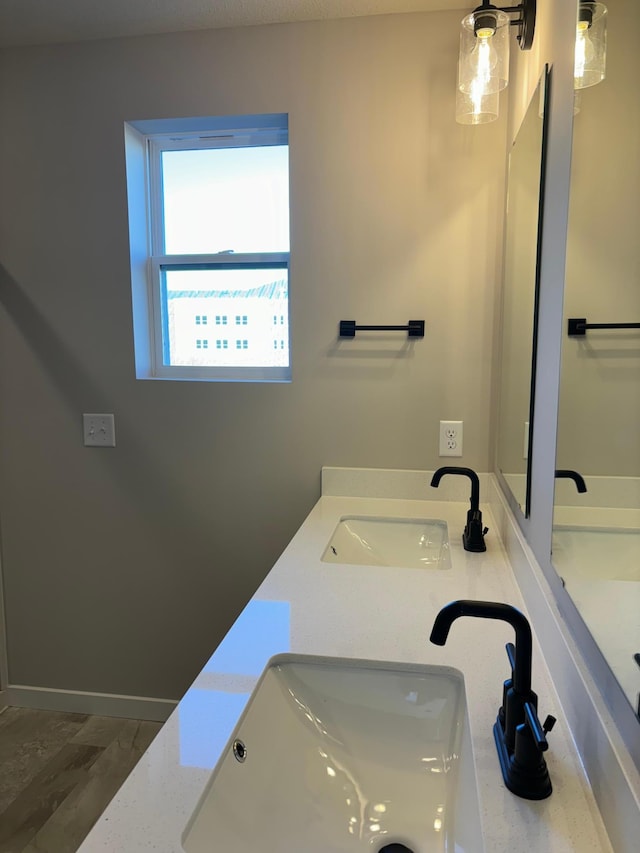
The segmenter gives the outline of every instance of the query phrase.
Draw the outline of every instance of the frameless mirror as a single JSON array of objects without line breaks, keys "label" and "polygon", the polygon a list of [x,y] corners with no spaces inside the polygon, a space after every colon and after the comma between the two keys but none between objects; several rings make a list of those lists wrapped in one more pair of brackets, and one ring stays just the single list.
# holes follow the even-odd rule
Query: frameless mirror
[{"label": "frameless mirror", "polygon": [[529,475],[531,463],[531,442],[534,401],[534,365],[537,299],[539,276],[540,226],[543,202],[546,99],[548,72],[546,70],[533,96],[509,156],[503,273],[502,333],[500,399],[497,451],[497,466],[506,485],[525,515],[529,515]]},{"label": "frameless mirror", "polygon": [[637,235],[640,218],[640,106],[636,85],[640,72],[640,60],[635,33],[639,20],[636,0],[608,0],[607,75],[602,83],[583,90],[574,120],[557,453],[552,562],[588,628],[637,713],[640,690],[640,242]]}]

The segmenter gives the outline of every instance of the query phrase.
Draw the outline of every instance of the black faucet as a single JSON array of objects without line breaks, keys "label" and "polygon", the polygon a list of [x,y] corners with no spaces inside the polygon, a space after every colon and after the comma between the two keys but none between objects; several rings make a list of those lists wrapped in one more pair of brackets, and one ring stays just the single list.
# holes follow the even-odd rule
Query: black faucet
[{"label": "black faucet", "polygon": [[548,797],[552,791],[552,787],[543,753],[548,747],[546,733],[552,729],[556,719],[549,715],[541,726],[537,713],[537,696],[531,689],[532,643],[531,627],[524,614],[512,606],[503,603],[468,600],[459,600],[450,603],[440,610],[434,622],[430,637],[431,642],[438,645],[445,645],[452,622],[462,616],[468,616],[501,620],[509,623],[515,630],[516,644],[508,643],[506,648],[511,668],[511,677],[504,682],[502,705],[499,709],[493,732],[505,786],[515,794],[526,799],[538,800]]},{"label": "black faucet", "polygon": [[451,474],[468,476],[471,481],[470,509],[467,513],[467,519],[462,538],[464,549],[473,552],[486,552],[486,545],[484,541],[484,536],[488,532],[488,528],[483,527],[482,514],[479,508],[479,478],[475,471],[469,468],[453,466],[445,466],[436,470],[431,481],[431,486],[437,488],[443,475]]},{"label": "black faucet", "polygon": [[559,479],[564,478],[571,479],[575,482],[578,493],[587,493],[587,487],[583,477],[576,471],[569,469],[556,469],[555,473],[555,477]]}]

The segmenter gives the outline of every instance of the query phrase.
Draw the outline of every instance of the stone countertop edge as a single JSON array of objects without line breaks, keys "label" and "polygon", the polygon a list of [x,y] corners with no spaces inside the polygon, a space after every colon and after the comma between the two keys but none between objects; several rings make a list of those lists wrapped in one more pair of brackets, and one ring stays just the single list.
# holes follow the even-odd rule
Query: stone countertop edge
[{"label": "stone countertop edge", "polygon": [[[428,640],[434,618],[441,607],[456,598],[507,602],[527,612],[498,535],[490,507],[480,498],[485,523],[489,528],[486,553],[471,554],[462,550],[461,535],[468,507],[467,499],[421,500],[392,497],[353,497],[326,494],[326,476],[323,468],[323,495],[94,827],[77,853],[104,853],[108,851],[182,853],[182,835],[221,754],[268,659],[281,652],[451,666],[463,671],[468,703],[485,850],[518,853],[613,852],[593,796],[534,633],[532,688],[538,693],[541,717],[552,714],[558,718],[546,757],[554,789],[548,800],[526,801],[511,794],[503,784],[492,733],[508,668],[504,645],[514,640],[513,629],[499,621],[465,618],[455,621],[445,647],[435,647]],[[407,569],[323,563],[319,558],[341,516],[352,513],[393,517],[427,517],[443,519],[448,524],[452,565],[450,570]],[[410,495],[418,484],[422,489],[431,472],[408,472]],[[390,493],[400,495],[398,472],[393,472]],[[289,631],[272,630],[271,617],[281,626],[284,613]]]}]

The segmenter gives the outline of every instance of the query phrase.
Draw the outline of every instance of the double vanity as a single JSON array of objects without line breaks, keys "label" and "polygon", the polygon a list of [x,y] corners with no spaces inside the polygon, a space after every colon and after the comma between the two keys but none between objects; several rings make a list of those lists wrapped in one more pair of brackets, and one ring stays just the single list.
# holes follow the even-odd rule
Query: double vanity
[{"label": "double vanity", "polygon": [[[462,535],[468,508],[469,481],[449,477],[433,489],[427,472],[326,468],[321,498],[81,847],[81,853],[157,850],[166,853],[226,851],[421,853],[438,850],[549,853],[619,850],[611,845],[535,635],[536,615],[528,612],[533,631],[531,678],[542,720],[548,713],[557,718],[545,756],[554,793],[537,800],[516,796],[505,787],[493,733],[511,665],[504,646],[515,642],[514,627],[498,618],[456,619],[442,647],[429,641],[434,621],[445,605],[458,600],[501,602],[528,613],[497,531],[497,516],[483,500],[487,551],[476,553],[463,549]],[[481,476],[481,497],[499,494],[489,477]]]}]

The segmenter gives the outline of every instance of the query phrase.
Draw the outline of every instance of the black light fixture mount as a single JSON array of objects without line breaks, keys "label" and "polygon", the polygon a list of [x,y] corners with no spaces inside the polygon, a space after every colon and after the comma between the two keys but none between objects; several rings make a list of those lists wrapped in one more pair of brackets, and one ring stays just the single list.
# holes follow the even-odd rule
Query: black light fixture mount
[{"label": "black light fixture mount", "polygon": [[516,13],[517,17],[510,20],[510,25],[518,27],[517,40],[521,49],[526,50],[531,49],[534,37],[536,16],[536,0],[525,0],[516,6],[496,7],[487,0],[483,0],[482,4],[474,10],[474,29],[476,33],[486,27],[495,28],[495,12],[499,11],[511,15]]},{"label": "black light fixture mount", "polygon": [[524,0],[519,5],[515,6],[502,8],[501,10],[508,14],[518,14],[517,18],[511,20],[511,25],[520,28],[516,37],[521,50],[530,50],[532,46],[534,37],[536,16],[536,0]]}]

